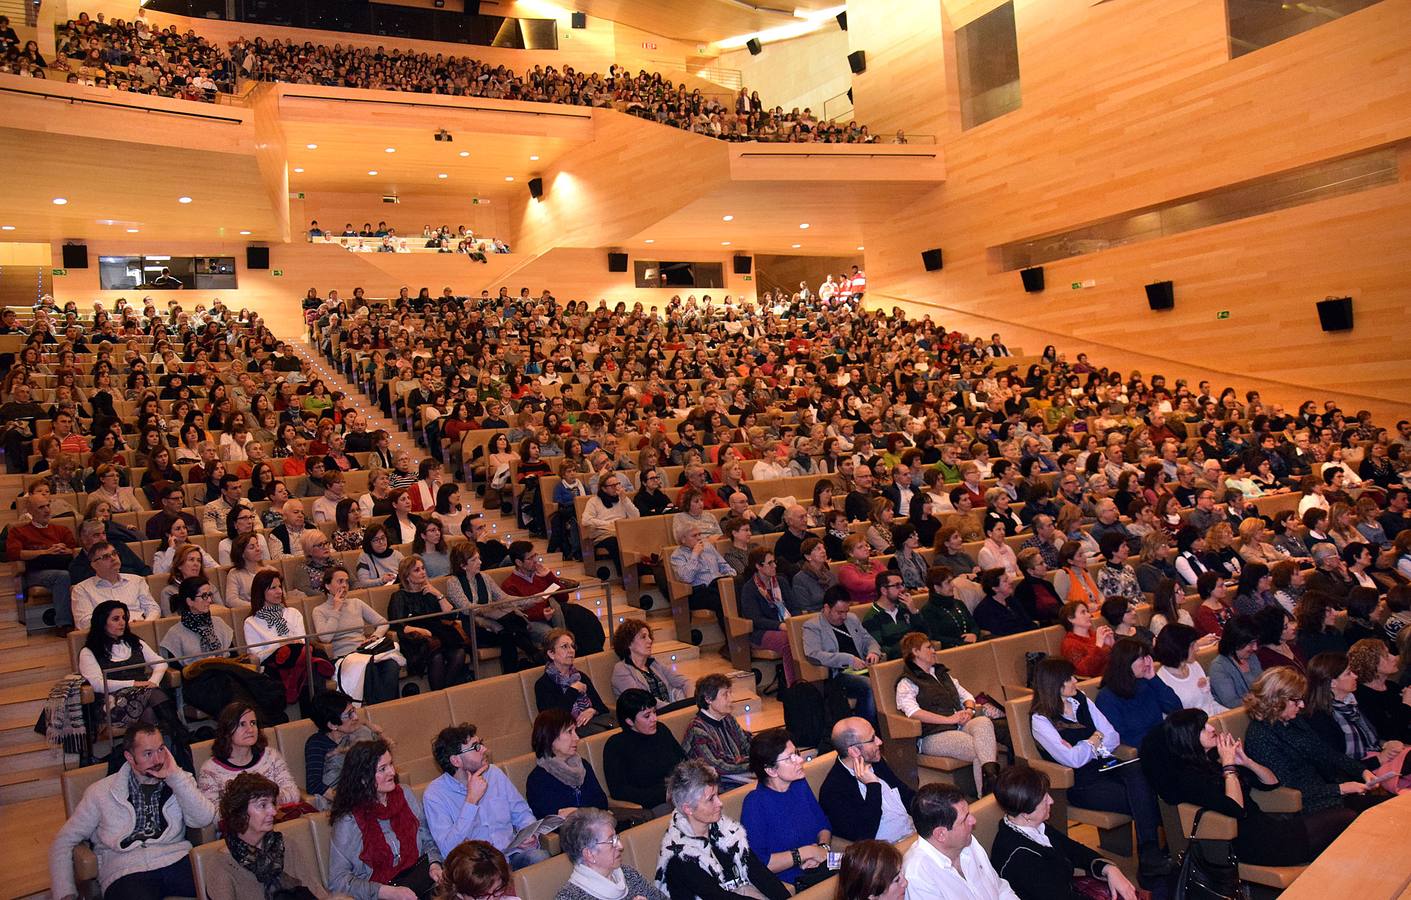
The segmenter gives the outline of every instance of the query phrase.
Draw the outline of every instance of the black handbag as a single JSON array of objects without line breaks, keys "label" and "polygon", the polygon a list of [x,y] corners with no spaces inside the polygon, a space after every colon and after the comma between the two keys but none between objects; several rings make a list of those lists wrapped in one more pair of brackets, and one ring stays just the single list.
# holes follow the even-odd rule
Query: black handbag
[{"label": "black handbag", "polygon": [[428,900],[436,890],[436,883],[431,876],[430,869],[431,862],[428,856],[423,855],[412,865],[392,879],[390,885],[398,887],[404,887],[413,891],[420,900]]},{"label": "black handbag", "polygon": [[1249,900],[1248,887],[1241,882],[1238,872],[1238,862],[1231,843],[1227,841],[1197,839],[1193,836],[1198,833],[1200,821],[1207,810],[1202,807],[1195,815],[1187,847],[1183,853],[1177,880],[1172,896],[1174,900]]}]

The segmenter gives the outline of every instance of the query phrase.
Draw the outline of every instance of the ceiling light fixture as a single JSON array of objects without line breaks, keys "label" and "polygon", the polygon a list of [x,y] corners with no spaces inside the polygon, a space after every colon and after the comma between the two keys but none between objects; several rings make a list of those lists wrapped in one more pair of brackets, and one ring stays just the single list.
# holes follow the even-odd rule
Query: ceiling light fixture
[{"label": "ceiling light fixture", "polygon": [[306,149],[312,150],[316,150],[319,146],[315,143],[306,143]]},{"label": "ceiling light fixture", "polygon": [[249,230],[241,230],[239,235],[250,235],[252,232]]},{"label": "ceiling light fixture", "polygon": [[540,157],[539,155],[532,155],[529,157],[531,161],[537,161],[541,158]]},{"label": "ceiling light fixture", "polygon": [[643,243],[650,244],[654,244],[656,240],[652,239],[646,239]]},{"label": "ceiling light fixture", "polygon": [[370,176],[375,176],[379,174],[378,170],[369,170],[367,174]]},{"label": "ceiling light fixture", "polygon": [[460,151],[458,155],[463,158],[470,156],[470,152],[464,150]]},{"label": "ceiling light fixture", "polygon": [[16,230],[16,226],[10,225],[4,225],[0,226],[0,230],[7,231],[12,231]]},{"label": "ceiling light fixture", "polygon": [[302,167],[296,167],[293,169],[293,173],[300,174],[304,173],[305,169]]},{"label": "ceiling light fixture", "polygon": [[730,246],[732,242],[728,241],[722,241],[721,244],[723,246]]},{"label": "ceiling light fixture", "polygon": [[807,229],[811,226],[810,225],[809,223],[801,223],[799,226],[800,229]]},{"label": "ceiling light fixture", "polygon": [[134,234],[139,232],[138,228],[132,227],[134,228],[127,228],[126,231],[130,234]]},{"label": "ceiling light fixture", "polygon": [[69,201],[65,198],[61,197],[57,197],[52,200],[53,205],[60,205],[58,206],[66,205]]},{"label": "ceiling light fixture", "polygon": [[507,182],[511,182],[515,181],[514,176],[505,176],[505,181]]},{"label": "ceiling light fixture", "polygon": [[396,148],[390,147],[385,148],[385,153],[393,153],[397,152]]},{"label": "ceiling light fixture", "polygon": [[733,221],[734,217],[733,215],[723,215],[723,221],[728,222]]},{"label": "ceiling light fixture", "polygon": [[192,202],[192,198],[188,196],[183,196],[178,198],[178,202],[182,204],[189,204]]},{"label": "ceiling light fixture", "polygon": [[799,243],[795,243],[790,246],[794,249],[798,249],[802,246]]},{"label": "ceiling light fixture", "polygon": [[866,248],[862,245],[858,245],[856,249],[859,251],[862,251]]},{"label": "ceiling light fixture", "polygon": [[437,178],[440,179],[444,179],[448,178],[448,174],[446,173],[438,173]]}]

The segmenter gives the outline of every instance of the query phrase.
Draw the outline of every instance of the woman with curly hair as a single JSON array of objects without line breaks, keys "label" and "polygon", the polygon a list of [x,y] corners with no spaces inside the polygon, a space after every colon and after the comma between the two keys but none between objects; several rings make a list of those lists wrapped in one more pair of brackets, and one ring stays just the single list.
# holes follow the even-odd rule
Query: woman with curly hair
[{"label": "woman with curly hair", "polygon": [[285,844],[284,835],[274,829],[280,788],[275,782],[256,772],[242,772],[228,782],[220,798],[220,819],[225,837],[225,845],[208,860],[204,874],[205,894],[211,900],[236,900],[242,898],[273,896],[277,893],[305,889],[320,900],[328,897],[316,859],[302,852],[299,844]]}]

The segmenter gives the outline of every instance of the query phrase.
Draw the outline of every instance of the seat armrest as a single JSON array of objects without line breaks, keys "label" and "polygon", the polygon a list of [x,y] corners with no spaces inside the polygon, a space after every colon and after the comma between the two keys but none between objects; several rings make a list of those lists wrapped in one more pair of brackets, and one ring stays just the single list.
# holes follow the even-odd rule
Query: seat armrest
[{"label": "seat armrest", "polygon": [[636,810],[642,810],[645,808],[637,804],[629,801],[625,801],[609,798],[609,808],[613,809]]},{"label": "seat armrest", "polygon": [[1252,797],[1261,810],[1270,813],[1297,813],[1302,811],[1301,792],[1295,788],[1285,787],[1281,787],[1268,791],[1252,791]]},{"label": "seat armrest", "polygon": [[1196,814],[1200,808],[1193,804],[1183,803],[1178,805],[1178,811],[1184,836],[1192,836],[1198,839],[1231,841],[1235,839],[1238,833],[1238,821],[1228,816],[1209,810],[1201,817],[1199,834],[1191,835]]},{"label": "seat armrest", "polygon": [[1066,789],[1073,786],[1075,780],[1073,771],[1070,767],[1040,759],[1026,760],[1029,766],[1049,776],[1051,787],[1057,789]]},{"label": "seat armrest", "polygon": [[914,739],[920,737],[922,732],[922,725],[919,721],[898,713],[886,713],[885,717],[890,739],[898,739],[907,738]]}]

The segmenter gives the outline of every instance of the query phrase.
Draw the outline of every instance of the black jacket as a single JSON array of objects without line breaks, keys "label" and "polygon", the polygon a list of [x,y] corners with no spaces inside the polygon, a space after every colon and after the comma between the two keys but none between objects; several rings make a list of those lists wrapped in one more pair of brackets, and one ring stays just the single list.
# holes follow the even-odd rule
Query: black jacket
[{"label": "black jacket", "polygon": [[[851,841],[876,838],[882,814],[882,786],[878,784],[867,785],[866,796],[860,795],[856,777],[840,762],[835,762],[823,781],[819,791],[819,803],[829,820],[833,835]],[[879,779],[899,791],[903,805],[909,809],[914,793],[889,767],[883,759],[871,765]]]},{"label": "black jacket", "polygon": [[999,876],[1007,881],[1021,900],[1067,900],[1082,897],[1073,887],[1074,870],[1082,870],[1083,874],[1099,877],[1106,866],[1112,864],[1094,851],[1053,828],[1044,829],[1052,845],[1045,847],[1001,821],[997,829],[990,853],[992,864]]},{"label": "black jacket", "polygon": [[[539,713],[551,708],[559,708],[569,712],[579,695],[575,688],[561,689],[556,681],[546,671],[535,683],[535,697]],[[609,711],[586,673],[580,670],[581,677],[587,688],[587,695],[596,715]]]}]

